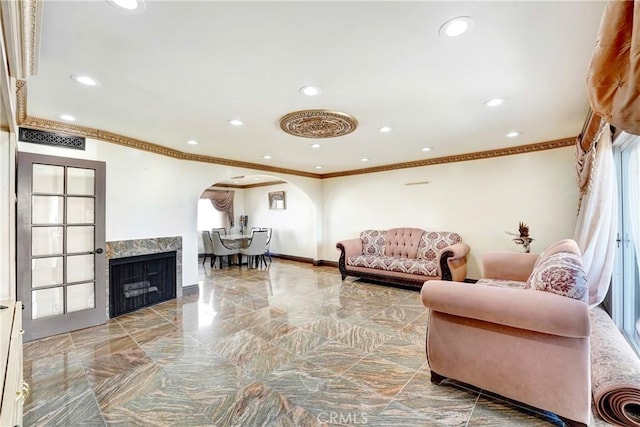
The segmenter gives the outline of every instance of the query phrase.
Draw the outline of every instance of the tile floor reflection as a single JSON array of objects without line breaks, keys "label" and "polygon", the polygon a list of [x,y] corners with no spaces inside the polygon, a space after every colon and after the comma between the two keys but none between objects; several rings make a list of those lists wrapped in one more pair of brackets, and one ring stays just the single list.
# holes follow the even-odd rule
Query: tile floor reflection
[{"label": "tile floor reflection", "polygon": [[[319,425],[422,426],[527,426],[562,425],[555,417],[517,406],[455,381],[443,386],[432,385],[424,350],[428,313],[419,300],[419,292],[353,281],[342,282],[336,267],[318,267],[290,261],[274,260],[269,269],[226,268],[221,270],[200,266],[201,281],[200,294],[173,300],[115,318],[104,325],[24,343],[25,379],[31,386],[31,394],[25,402],[24,421],[25,426],[121,425],[126,426],[311,426]],[[607,425],[597,418],[591,425]]]}]

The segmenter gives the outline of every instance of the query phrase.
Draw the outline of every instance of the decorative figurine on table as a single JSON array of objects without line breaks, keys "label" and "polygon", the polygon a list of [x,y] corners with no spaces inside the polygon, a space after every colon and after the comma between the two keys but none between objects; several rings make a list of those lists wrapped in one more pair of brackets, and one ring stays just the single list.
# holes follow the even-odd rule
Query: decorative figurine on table
[{"label": "decorative figurine on table", "polygon": [[247,229],[248,221],[248,215],[241,215],[240,218],[240,234],[242,234],[244,235]]},{"label": "decorative figurine on table", "polygon": [[522,245],[525,253],[530,253],[530,243],[535,240],[529,236],[529,227],[525,223],[521,222],[519,224],[519,234],[513,233],[507,231],[506,233],[510,235],[517,236],[516,238],[512,239],[517,245]]}]

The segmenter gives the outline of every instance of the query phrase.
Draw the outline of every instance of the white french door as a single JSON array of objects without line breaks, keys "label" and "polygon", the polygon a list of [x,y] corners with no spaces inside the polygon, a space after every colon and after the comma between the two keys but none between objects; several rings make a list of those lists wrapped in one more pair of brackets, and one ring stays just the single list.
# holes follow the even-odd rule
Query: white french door
[{"label": "white french door", "polygon": [[105,245],[104,218],[105,162],[100,162],[40,155],[20,152],[18,156],[17,193],[17,295],[24,305],[23,322],[26,341],[96,325],[106,322]]}]

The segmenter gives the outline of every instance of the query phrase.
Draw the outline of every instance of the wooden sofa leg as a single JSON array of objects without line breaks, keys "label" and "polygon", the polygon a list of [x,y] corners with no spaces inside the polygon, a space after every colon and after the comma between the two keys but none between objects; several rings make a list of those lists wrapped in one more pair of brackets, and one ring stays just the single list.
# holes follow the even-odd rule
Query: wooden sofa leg
[{"label": "wooden sofa leg", "polygon": [[434,384],[439,385],[447,378],[433,371],[431,371],[431,382]]},{"label": "wooden sofa leg", "polygon": [[558,416],[564,423],[566,427],[585,427],[588,425],[587,424],[568,419],[560,416]]}]

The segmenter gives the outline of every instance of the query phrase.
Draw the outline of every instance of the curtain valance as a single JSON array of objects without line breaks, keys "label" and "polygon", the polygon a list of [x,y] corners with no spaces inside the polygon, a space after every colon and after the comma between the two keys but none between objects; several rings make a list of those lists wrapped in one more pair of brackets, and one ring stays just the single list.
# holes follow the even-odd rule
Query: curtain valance
[{"label": "curtain valance", "polygon": [[216,210],[226,213],[228,218],[230,227],[234,227],[234,210],[233,206],[234,196],[234,191],[207,190],[201,194],[201,198],[209,199]]}]

